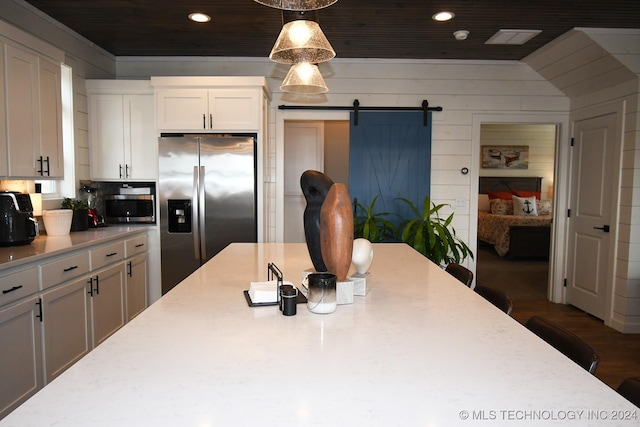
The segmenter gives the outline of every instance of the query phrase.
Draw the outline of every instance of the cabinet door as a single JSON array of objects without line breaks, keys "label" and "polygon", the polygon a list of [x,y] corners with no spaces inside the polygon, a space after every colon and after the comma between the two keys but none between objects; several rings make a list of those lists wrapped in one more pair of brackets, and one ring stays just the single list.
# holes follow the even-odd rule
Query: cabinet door
[{"label": "cabinet door", "polygon": [[208,95],[207,90],[199,89],[163,89],[156,92],[157,108],[157,126],[159,130],[196,130],[200,131],[209,129],[208,116]]},{"label": "cabinet door", "polygon": [[[4,43],[0,42],[0,129],[6,129],[6,114],[5,91],[4,83],[5,81],[5,59]],[[6,132],[0,132],[0,177],[8,177],[9,173],[9,170],[7,138]]]},{"label": "cabinet door", "polygon": [[156,180],[158,167],[158,140],[155,129],[155,115],[153,95],[125,95],[123,99],[124,103],[126,164],[124,177],[128,180]]},{"label": "cabinet door", "polygon": [[209,92],[209,117],[206,119],[211,121],[208,124],[212,130],[229,131],[237,131],[256,130],[260,128],[261,94],[260,90],[254,89],[230,89],[214,89]]},{"label": "cabinet door", "polygon": [[126,281],[126,297],[127,321],[132,319],[147,307],[147,255],[143,254],[130,259],[126,261],[127,272]]},{"label": "cabinet door", "polygon": [[38,59],[36,55],[22,50],[10,45],[5,45],[5,53],[7,128],[7,132],[9,167],[9,176],[14,177],[38,177],[39,164],[36,168],[36,157],[39,157],[39,138],[40,132],[39,125],[38,92]]},{"label": "cabinet door", "polygon": [[0,354],[0,419],[6,415],[35,393],[43,386],[42,373],[41,342],[41,327],[40,320],[35,316],[39,316],[38,297],[34,297],[19,304],[0,310],[0,340],[2,347]]},{"label": "cabinet door", "polygon": [[99,94],[90,96],[89,105],[89,117],[91,164],[91,175],[93,179],[119,180],[124,178],[125,166],[124,143],[124,118],[123,99],[122,95]]},{"label": "cabinet door", "polygon": [[92,295],[91,299],[92,313],[93,339],[94,348],[125,324],[124,308],[124,286],[125,264],[121,262],[113,266],[105,269],[93,274],[92,279]]},{"label": "cabinet door", "polygon": [[61,65],[39,58],[39,96],[40,138],[40,155],[49,160],[45,163],[43,177],[46,178],[63,178],[63,154],[62,119],[61,74]]},{"label": "cabinet door", "polygon": [[91,350],[90,313],[90,301],[88,293],[88,277],[77,280],[48,292],[42,294],[43,316],[45,379],[47,384]]}]

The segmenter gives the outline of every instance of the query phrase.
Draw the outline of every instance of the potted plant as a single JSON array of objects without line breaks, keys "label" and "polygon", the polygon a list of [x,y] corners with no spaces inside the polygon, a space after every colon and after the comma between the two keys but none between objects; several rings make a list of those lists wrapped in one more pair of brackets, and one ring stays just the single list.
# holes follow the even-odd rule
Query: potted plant
[{"label": "potted plant", "polygon": [[446,204],[437,205],[431,201],[429,197],[425,197],[422,212],[409,200],[405,198],[398,199],[407,204],[415,214],[415,218],[403,220],[399,227],[401,240],[408,244],[438,265],[445,265],[453,262],[460,263],[468,256],[473,259],[473,254],[470,249],[456,234],[455,229],[450,227],[454,214],[452,213],[445,218],[440,216],[440,211]]},{"label": "potted plant", "polygon": [[84,231],[88,229],[88,205],[84,201],[76,199],[64,198],[61,203],[61,209],[69,209],[73,210],[73,215],[71,225],[71,231]]},{"label": "potted plant", "polygon": [[394,214],[388,212],[374,213],[376,203],[378,199],[379,195],[375,196],[370,205],[366,207],[354,200],[354,238],[363,238],[368,240],[373,243],[391,240],[395,240],[397,231],[393,223],[392,223],[384,217]]}]

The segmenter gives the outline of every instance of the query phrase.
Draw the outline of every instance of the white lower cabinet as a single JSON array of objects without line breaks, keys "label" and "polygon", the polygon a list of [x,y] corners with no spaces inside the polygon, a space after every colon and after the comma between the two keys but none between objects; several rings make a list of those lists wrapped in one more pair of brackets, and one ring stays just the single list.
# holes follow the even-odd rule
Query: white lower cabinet
[{"label": "white lower cabinet", "polygon": [[0,340],[2,350],[0,354],[0,418],[2,418],[35,393],[43,386],[40,313],[40,302],[38,296],[34,296],[22,302],[0,310]]},{"label": "white lower cabinet", "polygon": [[143,233],[78,250],[74,250],[25,266],[0,272],[0,371],[0,420],[6,415],[67,369],[147,307],[147,234]]},{"label": "white lower cabinet", "polygon": [[123,262],[104,269],[92,274],[90,281],[91,290],[90,291],[91,301],[93,340],[93,347],[97,346],[117,330],[124,325],[125,321],[124,312],[124,283],[125,267]]},{"label": "white lower cabinet", "polygon": [[92,345],[90,299],[89,300],[87,278],[83,277],[42,294],[44,353],[45,379],[48,383],[91,350]]},{"label": "white lower cabinet", "polygon": [[127,321],[132,319],[144,310],[147,306],[147,254],[142,254],[126,260],[126,311]]}]

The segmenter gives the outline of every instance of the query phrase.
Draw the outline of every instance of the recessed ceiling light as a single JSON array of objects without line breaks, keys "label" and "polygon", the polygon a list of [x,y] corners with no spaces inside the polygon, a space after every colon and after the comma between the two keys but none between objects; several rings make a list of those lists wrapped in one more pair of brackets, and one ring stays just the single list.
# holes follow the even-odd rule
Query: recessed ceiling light
[{"label": "recessed ceiling light", "polygon": [[437,13],[432,16],[432,19],[439,22],[443,22],[448,21],[454,18],[455,14],[453,12],[443,11],[438,13]]},{"label": "recessed ceiling light", "polygon": [[198,13],[192,13],[188,15],[189,19],[195,22],[202,23],[208,22],[212,20],[210,16],[203,13],[196,12]]}]

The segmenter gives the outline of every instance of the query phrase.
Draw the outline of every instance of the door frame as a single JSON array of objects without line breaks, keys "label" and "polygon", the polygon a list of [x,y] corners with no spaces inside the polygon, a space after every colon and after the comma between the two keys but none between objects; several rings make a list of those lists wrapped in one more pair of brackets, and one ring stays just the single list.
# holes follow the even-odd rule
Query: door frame
[{"label": "door frame", "polygon": [[[571,134],[573,138],[576,122],[613,114],[616,118],[616,125],[615,145],[613,149],[613,176],[610,183],[612,193],[611,208],[611,227],[612,231],[608,259],[607,291],[605,305],[604,325],[611,326],[614,322],[614,311],[613,298],[615,291],[616,275],[618,252],[618,243],[620,231],[619,210],[620,212],[622,170],[624,138],[624,118],[626,111],[626,100],[620,100],[601,104],[574,111],[570,114]],[[569,179],[574,166],[572,163],[569,169]],[[569,237],[569,228],[567,225],[567,242]],[[567,193],[567,200],[570,200],[570,193]],[[564,256],[568,255],[568,245]]]},{"label": "door frame", "polygon": [[[473,114],[472,123],[472,144],[471,163],[470,203],[469,246],[477,254],[477,243],[478,199],[477,195],[479,178],[481,143],[480,138],[481,124],[543,124],[556,126],[556,148],[554,165],[553,222],[549,263],[549,275],[547,291],[547,298],[551,301],[557,303],[564,303],[564,277],[566,258],[567,219],[566,215],[568,203],[570,176],[570,168],[566,167],[560,168],[559,165],[570,165],[570,139],[569,114],[560,113],[556,114],[529,114],[525,113],[511,114]],[[475,272],[477,259],[469,260],[470,269]]]},{"label": "door frame", "polygon": [[[350,121],[349,110],[342,111],[320,110],[303,111],[305,110],[282,110],[276,109],[275,120],[275,161],[276,167],[274,172],[275,176],[275,242],[284,242],[284,143],[284,129],[285,121]],[[264,153],[268,156],[272,153]]]}]

